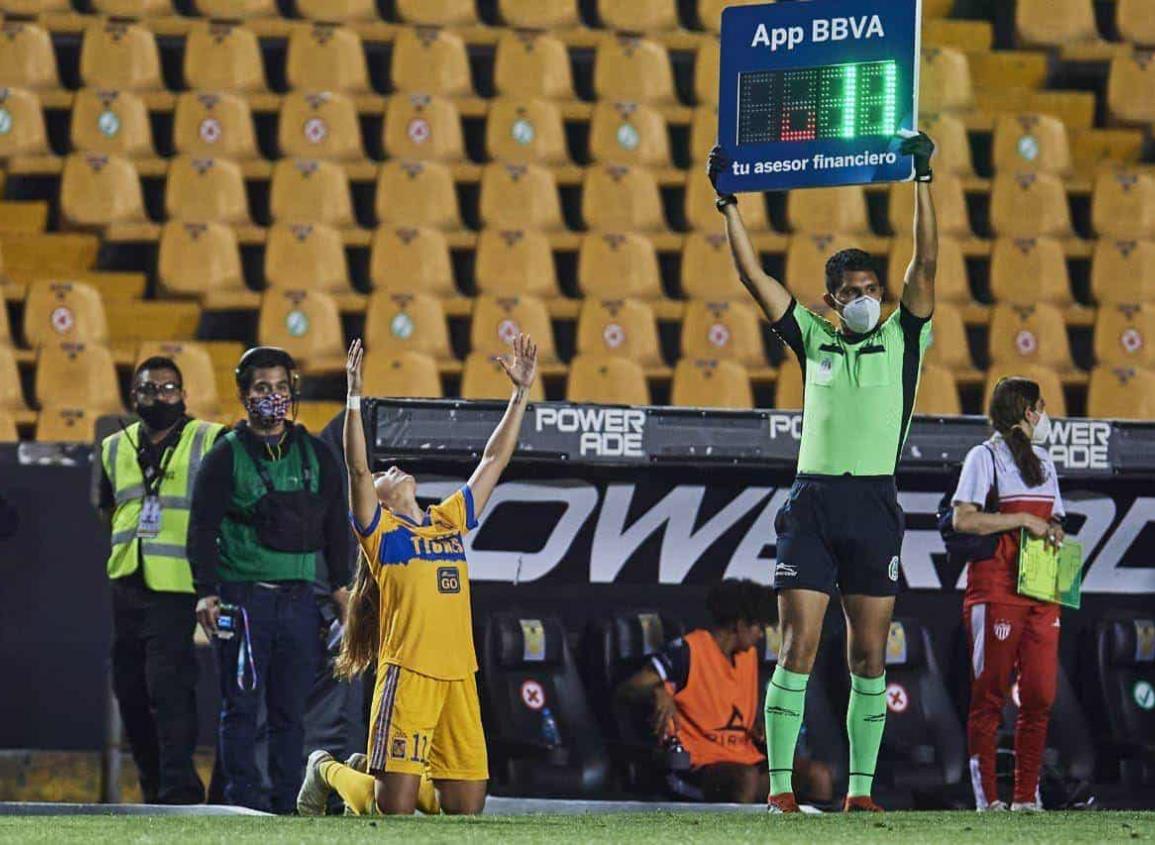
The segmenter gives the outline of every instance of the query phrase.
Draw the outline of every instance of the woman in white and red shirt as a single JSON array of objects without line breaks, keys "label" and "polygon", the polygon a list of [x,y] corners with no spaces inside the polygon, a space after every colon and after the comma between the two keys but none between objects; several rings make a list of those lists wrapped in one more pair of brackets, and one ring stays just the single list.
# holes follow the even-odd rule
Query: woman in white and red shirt
[{"label": "woman in white and red shirt", "polygon": [[[1055,695],[1060,624],[1060,606],[1017,594],[1020,528],[1056,547],[1064,540],[1060,521],[1064,514],[1055,468],[1046,450],[1037,444],[1045,442],[1050,426],[1038,383],[1022,378],[1005,378],[995,386],[988,414],[996,434],[968,452],[953,500],[954,530],[965,534],[999,535],[993,558],[969,562],[963,614],[971,642],[972,690],[968,722],[970,768],[977,810],[1007,810],[1006,804],[998,799],[995,774],[996,743],[1003,707],[1017,670],[1020,707],[1015,732],[1015,780],[1011,810],[1039,811],[1038,783],[1050,712]],[[989,493],[997,491],[997,513],[984,513]]]}]

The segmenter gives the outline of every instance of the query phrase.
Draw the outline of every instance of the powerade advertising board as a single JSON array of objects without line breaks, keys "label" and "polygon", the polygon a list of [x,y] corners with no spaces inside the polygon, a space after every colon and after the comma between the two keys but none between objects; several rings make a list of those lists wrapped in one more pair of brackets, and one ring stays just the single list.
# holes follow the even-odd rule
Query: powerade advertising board
[{"label": "powerade advertising board", "polygon": [[921,0],[787,0],[773,4],[725,8],[722,17],[718,141],[732,163],[719,180],[719,190],[730,193],[775,191],[801,188],[913,180],[913,158],[897,154],[901,136],[917,130]]}]

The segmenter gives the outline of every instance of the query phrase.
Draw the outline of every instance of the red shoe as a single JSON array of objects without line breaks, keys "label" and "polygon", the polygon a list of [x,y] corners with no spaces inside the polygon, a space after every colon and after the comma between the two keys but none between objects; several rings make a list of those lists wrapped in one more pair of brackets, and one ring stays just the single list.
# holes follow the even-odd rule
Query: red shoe
[{"label": "red shoe", "polygon": [[883,808],[878,805],[868,796],[858,796],[854,797],[846,796],[844,807],[844,812],[884,812]]},{"label": "red shoe", "polygon": [[776,814],[797,813],[801,812],[796,801],[794,794],[791,791],[769,796],[767,803],[767,811],[771,814]]}]

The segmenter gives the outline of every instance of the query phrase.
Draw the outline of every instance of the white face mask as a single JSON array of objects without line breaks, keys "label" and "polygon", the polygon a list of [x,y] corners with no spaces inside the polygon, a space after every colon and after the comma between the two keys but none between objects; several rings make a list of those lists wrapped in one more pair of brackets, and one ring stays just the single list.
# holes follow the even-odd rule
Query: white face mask
[{"label": "white face mask", "polygon": [[1034,426],[1031,439],[1033,444],[1040,445],[1045,445],[1049,438],[1051,427],[1051,422],[1045,410],[1040,415]]},{"label": "white face mask", "polygon": [[881,315],[881,305],[879,301],[870,296],[860,296],[844,306],[841,315],[843,321],[851,332],[861,335],[872,331],[878,323]]}]

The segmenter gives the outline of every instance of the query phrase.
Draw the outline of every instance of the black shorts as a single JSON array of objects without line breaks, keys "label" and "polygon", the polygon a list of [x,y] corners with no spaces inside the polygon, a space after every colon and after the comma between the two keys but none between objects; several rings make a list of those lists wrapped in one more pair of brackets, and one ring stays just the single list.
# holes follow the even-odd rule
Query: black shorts
[{"label": "black shorts", "polygon": [[776,516],[777,558],[773,574],[773,589],[807,589],[833,594],[836,587],[844,595],[893,596],[900,592],[899,565],[905,521],[897,500],[897,491],[893,477],[817,476],[799,476],[792,487],[788,500]]}]

